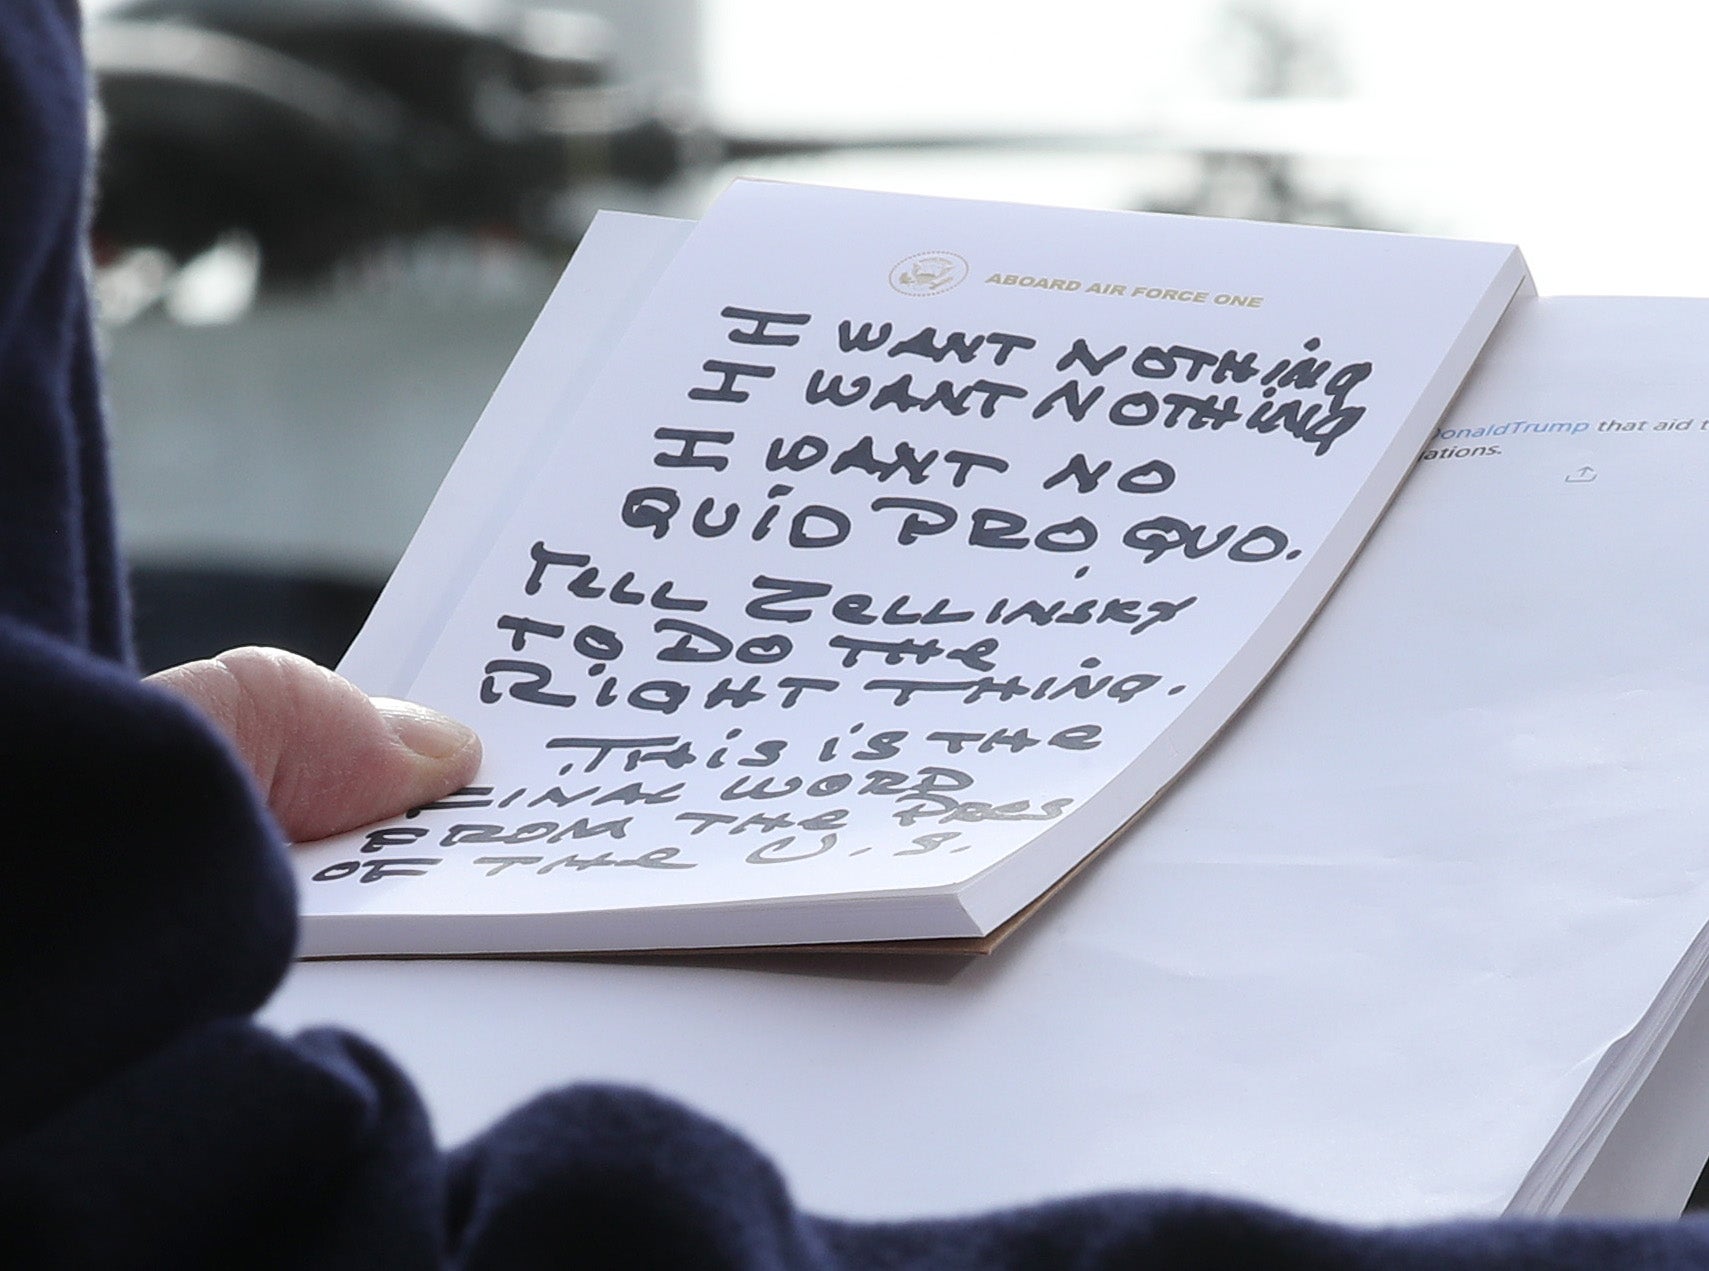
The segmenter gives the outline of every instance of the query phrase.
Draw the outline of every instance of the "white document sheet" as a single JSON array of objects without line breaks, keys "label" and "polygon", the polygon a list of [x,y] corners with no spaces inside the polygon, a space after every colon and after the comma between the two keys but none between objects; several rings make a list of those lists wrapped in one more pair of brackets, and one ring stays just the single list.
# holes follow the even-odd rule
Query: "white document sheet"
[{"label": "white document sheet", "polygon": [[[1108,1188],[1188,1188],[1242,1195],[1331,1218],[1384,1222],[1561,1209],[1679,1016],[1658,999],[1709,919],[1709,474],[1709,302],[1562,298],[1524,304],[1506,319],[1495,344],[1364,555],[1285,665],[1217,743],[1141,824],[992,957],[940,964],[799,958],[633,963],[320,963],[300,965],[269,1013],[283,1027],[330,1020],[359,1027],[393,1050],[423,1085],[442,1137],[455,1142],[540,1088],[588,1078],[646,1084],[722,1117],[774,1154],[804,1205],[857,1217],[940,1214]],[[1601,1192],[1620,1212],[1666,1212],[1690,1184],[1675,1177],[1642,1194]],[[1696,1168],[1668,1142],[1655,1153]]]},{"label": "white document sheet", "polygon": [[[403,822],[302,853],[308,950],[317,953],[680,947],[985,935],[1140,812],[1283,654],[1366,534],[1524,273],[1513,248],[1393,236],[737,183],[688,237],[588,386],[558,352],[558,312],[499,392],[531,444],[509,457],[504,524],[490,535],[491,485],[460,499],[484,559],[446,545],[404,563],[460,595],[435,636],[439,603],[404,611],[411,695],[478,724],[488,753],[477,791]],[[381,602],[395,640],[399,591]]]}]

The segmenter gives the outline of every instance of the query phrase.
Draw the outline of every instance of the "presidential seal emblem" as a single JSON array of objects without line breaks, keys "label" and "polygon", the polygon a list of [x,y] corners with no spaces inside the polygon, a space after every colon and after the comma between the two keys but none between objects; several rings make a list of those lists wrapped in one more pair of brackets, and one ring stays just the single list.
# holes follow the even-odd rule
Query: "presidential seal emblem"
[{"label": "presidential seal emblem", "polygon": [[969,266],[966,260],[956,253],[945,251],[931,251],[914,254],[899,262],[890,272],[889,281],[893,289],[905,295],[916,296],[930,296],[950,291],[969,275]]}]

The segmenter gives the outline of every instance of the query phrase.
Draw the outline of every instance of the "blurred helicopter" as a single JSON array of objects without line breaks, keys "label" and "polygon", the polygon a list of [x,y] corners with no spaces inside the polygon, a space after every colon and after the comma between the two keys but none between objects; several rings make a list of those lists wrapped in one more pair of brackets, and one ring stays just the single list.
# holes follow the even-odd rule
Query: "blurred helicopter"
[{"label": "blurred helicopter", "polygon": [[556,212],[558,193],[593,171],[645,186],[661,185],[697,158],[700,130],[615,83],[608,27],[591,15],[517,4],[494,6],[477,22],[410,0],[139,0],[110,9],[89,31],[88,46],[104,122],[95,231],[98,252],[148,244],[189,260],[234,228],[254,238],[269,281],[309,279],[365,245],[437,229],[495,233],[558,247],[573,244],[576,229]]},{"label": "blurred helicopter", "polygon": [[131,0],[110,7],[89,30],[89,50],[105,123],[95,228],[98,261],[144,246],[182,265],[236,231],[254,250],[261,283],[311,281],[367,247],[441,231],[508,238],[560,255],[573,247],[583,227],[563,194],[598,178],[656,190],[687,173],[739,160],[862,148],[1068,146],[1200,153],[1211,194],[1250,171],[1264,202],[1239,214],[1356,223],[1352,209],[1309,205],[1286,165],[1303,135],[1322,134],[1276,114],[1277,101],[1221,119],[1199,107],[1193,119],[1166,119],[1143,134],[1064,138],[1038,136],[733,137],[712,130],[682,103],[648,97],[618,77],[611,29],[596,15],[510,0],[493,0],[464,14],[420,0]]}]

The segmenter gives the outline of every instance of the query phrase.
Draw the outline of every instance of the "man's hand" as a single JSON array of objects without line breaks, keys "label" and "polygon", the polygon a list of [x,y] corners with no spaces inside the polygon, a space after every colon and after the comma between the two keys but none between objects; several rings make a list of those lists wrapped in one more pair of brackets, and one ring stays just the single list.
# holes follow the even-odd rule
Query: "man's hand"
[{"label": "man's hand", "polygon": [[234,745],[252,773],[276,820],[292,841],[309,841],[371,822],[441,796],[469,782],[480,762],[480,742],[471,729],[424,707],[392,699],[370,698],[348,681],[300,656],[277,649],[243,648],[159,672],[149,680],[185,698],[202,711]]}]

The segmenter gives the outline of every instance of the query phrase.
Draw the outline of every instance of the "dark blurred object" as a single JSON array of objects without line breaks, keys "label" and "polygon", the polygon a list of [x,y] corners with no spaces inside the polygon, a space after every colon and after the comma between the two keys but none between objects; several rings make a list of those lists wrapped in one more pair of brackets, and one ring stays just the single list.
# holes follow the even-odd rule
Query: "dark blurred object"
[{"label": "dark blurred object", "polygon": [[335,666],[365,620],[379,594],[379,584],[221,567],[138,566],[131,571],[132,607],[139,662],[146,673],[248,644],[262,644],[289,649],[324,665]]},{"label": "dark blurred object", "polygon": [[683,103],[649,99],[619,74],[610,29],[593,15],[511,0],[480,5],[478,18],[461,18],[418,0],[132,0],[92,25],[88,42],[106,122],[95,238],[104,265],[137,250],[163,250],[180,265],[226,242],[253,247],[263,283],[311,279],[368,246],[441,232],[517,239],[555,253],[574,247],[586,211],[564,196],[595,179],[657,189],[685,173],[729,161],[863,149],[1015,149],[1192,154],[1205,166],[1201,188],[1171,209],[1238,215],[1360,224],[1355,208],[1307,197],[1295,164],[1309,138],[1282,100],[1327,84],[1321,41],[1303,36],[1257,0],[1235,0],[1229,11],[1245,100],[1231,118],[1161,116],[1152,126],[1066,137],[1031,133],[735,137],[717,134]]},{"label": "dark blurred object", "polygon": [[563,224],[556,196],[590,171],[640,183],[661,183],[682,166],[688,133],[651,105],[632,101],[614,80],[608,28],[590,15],[518,4],[490,6],[487,23],[466,22],[412,0],[136,0],[91,26],[88,43],[105,120],[95,240],[106,256],[134,247],[163,247],[180,261],[195,257],[233,230],[255,239],[267,281],[312,277],[365,244],[438,230],[501,235],[555,244],[573,241],[575,227]]},{"label": "dark blurred object", "polygon": [[1709,1165],[1706,1165],[1686,1202],[1684,1209],[1685,1214],[1702,1214],[1709,1210]]},{"label": "dark blurred object", "polygon": [[460,19],[415,0],[132,0],[90,28],[89,45],[105,122],[94,235],[104,264],[134,249],[163,249],[181,264],[238,235],[258,250],[264,282],[311,279],[366,246],[444,231],[520,239],[552,251],[573,247],[582,228],[564,193],[597,178],[656,190],[687,172],[729,161],[853,149],[1062,144],[1044,136],[727,137],[716,134],[683,102],[649,100],[619,78],[608,26],[593,15],[504,0],[483,7],[481,22]]}]

